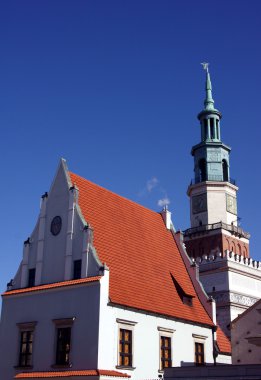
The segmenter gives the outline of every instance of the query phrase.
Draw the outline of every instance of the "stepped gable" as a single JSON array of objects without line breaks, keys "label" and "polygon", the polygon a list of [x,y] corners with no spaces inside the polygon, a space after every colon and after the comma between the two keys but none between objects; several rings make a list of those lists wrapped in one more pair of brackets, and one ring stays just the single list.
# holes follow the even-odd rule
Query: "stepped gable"
[{"label": "stepped gable", "polygon": [[[200,301],[196,293],[191,280],[171,231],[167,230],[161,215],[99,186],[73,173],[69,173],[71,180],[79,189],[79,205],[86,222],[94,229],[94,245],[100,260],[108,266],[110,271],[110,301],[116,304],[149,312],[160,314],[201,324],[214,325]],[[192,306],[183,303],[179,292],[181,287],[185,296],[192,297]]]}]

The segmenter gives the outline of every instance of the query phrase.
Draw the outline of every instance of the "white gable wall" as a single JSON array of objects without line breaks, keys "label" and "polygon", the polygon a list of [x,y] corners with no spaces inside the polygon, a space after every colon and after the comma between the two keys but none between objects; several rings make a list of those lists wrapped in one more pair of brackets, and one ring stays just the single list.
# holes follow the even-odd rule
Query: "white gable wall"
[{"label": "white gable wall", "polygon": [[[13,289],[28,286],[28,277],[29,269],[36,268],[36,274],[35,285],[38,285],[69,280],[73,278],[73,261],[82,259],[82,277],[94,276],[98,274],[102,264],[94,253],[94,249],[92,246],[92,233],[91,229],[86,229],[87,223],[82,216],[78,206],[78,190],[72,186],[67,176],[67,168],[62,160],[48,196],[43,198],[39,217],[34,230],[30,238],[30,243],[25,244],[22,263],[14,279],[14,284]],[[62,227],[60,233],[55,236],[51,233],[50,227],[52,221],[55,216],[60,216],[62,220]]]}]

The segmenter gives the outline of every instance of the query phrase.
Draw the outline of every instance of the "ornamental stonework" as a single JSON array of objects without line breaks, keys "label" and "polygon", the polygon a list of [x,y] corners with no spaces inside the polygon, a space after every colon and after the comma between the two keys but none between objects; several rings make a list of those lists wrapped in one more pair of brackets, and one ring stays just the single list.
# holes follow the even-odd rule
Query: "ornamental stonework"
[{"label": "ornamental stonework", "polygon": [[234,303],[240,305],[249,307],[253,305],[257,300],[256,298],[251,297],[235,293],[230,292],[223,292],[225,293],[220,293],[212,294],[212,295],[215,300],[217,304],[230,303]]}]

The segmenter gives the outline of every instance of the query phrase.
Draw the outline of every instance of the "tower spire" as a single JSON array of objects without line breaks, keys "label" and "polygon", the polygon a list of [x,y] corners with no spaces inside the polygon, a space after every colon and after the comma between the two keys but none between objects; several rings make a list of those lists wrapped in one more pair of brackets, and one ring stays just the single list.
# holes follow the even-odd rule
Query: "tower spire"
[{"label": "tower spire", "polygon": [[212,97],[212,86],[210,77],[209,68],[208,70],[209,63],[204,62],[200,64],[202,64],[203,68],[206,72],[206,82],[205,87],[206,93],[206,97],[204,102],[205,110],[214,110],[214,101]]}]

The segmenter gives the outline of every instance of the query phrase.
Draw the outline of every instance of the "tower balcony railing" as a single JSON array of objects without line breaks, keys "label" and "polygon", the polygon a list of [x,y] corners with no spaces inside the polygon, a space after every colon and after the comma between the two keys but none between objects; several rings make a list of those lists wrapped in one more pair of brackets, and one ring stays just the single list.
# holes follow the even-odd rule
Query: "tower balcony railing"
[{"label": "tower balcony railing", "polygon": [[224,179],[222,175],[210,175],[210,174],[205,177],[202,176],[196,177],[193,179],[191,181],[190,185],[192,185],[207,181],[225,182],[228,182],[234,185],[236,185],[236,180],[230,177],[226,179]]},{"label": "tower balcony railing", "polygon": [[217,222],[219,223],[208,224],[195,227],[187,229],[188,230],[183,231],[184,235],[185,236],[189,236],[193,234],[212,230],[219,229],[224,229],[234,234],[244,238],[249,239],[250,238],[250,234],[242,229],[242,228],[237,226],[233,224],[229,224],[222,222]]}]

